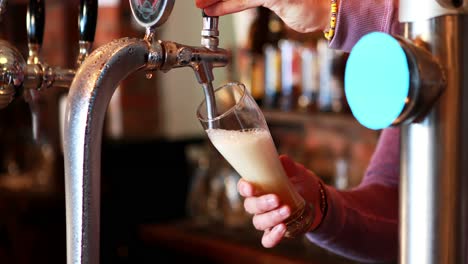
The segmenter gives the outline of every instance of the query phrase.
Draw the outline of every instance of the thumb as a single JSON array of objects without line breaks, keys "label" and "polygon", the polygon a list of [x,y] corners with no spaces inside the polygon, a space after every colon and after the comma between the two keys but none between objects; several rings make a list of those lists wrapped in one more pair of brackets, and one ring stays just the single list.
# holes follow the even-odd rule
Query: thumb
[{"label": "thumb", "polygon": [[298,169],[296,164],[289,156],[285,155],[280,155],[280,157],[279,158],[288,178],[290,178],[296,176],[298,172]]}]

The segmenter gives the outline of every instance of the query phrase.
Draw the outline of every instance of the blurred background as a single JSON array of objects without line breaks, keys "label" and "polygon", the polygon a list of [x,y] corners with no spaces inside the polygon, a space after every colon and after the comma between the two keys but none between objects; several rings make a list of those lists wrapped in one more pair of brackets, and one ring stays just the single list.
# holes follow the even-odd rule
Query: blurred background
[{"label": "blurred background", "polygon": [[[347,263],[351,262],[319,249],[301,238],[286,241],[275,249],[267,250],[260,246],[261,234],[252,228],[251,217],[243,211],[242,199],[237,193],[236,186],[239,176],[210,145],[195,115],[196,109],[204,94],[191,69],[178,69],[165,73],[155,73],[149,80],[144,72],[132,75],[120,85],[108,108],[103,139],[102,158],[101,263],[176,263],[187,261],[194,263]],[[220,47],[232,50],[234,60],[228,67],[215,69],[215,87],[230,81],[240,81],[245,84],[263,110],[280,154],[288,154],[321,177],[327,184],[346,190],[359,184],[377,141],[378,133],[363,128],[351,117],[343,90],[343,74],[347,54],[328,49],[321,33],[299,34],[288,29],[276,15],[263,7],[220,18]],[[40,127],[34,127],[31,112],[35,109],[26,98],[17,98],[6,108],[0,111],[0,263],[65,263],[65,209],[63,159],[61,143],[65,92],[45,91],[39,103],[43,114]],[[77,22],[79,1],[47,0],[44,42],[40,53],[46,64],[74,69],[78,52],[78,31]],[[120,37],[144,37],[144,30],[134,22],[127,0],[100,0],[94,49]],[[169,20],[156,31],[157,38],[196,46],[200,43],[201,14],[192,1],[177,1]],[[26,17],[27,0],[10,0],[0,22],[0,38],[10,42],[27,58]],[[42,131],[40,138],[33,136],[36,130]]]}]

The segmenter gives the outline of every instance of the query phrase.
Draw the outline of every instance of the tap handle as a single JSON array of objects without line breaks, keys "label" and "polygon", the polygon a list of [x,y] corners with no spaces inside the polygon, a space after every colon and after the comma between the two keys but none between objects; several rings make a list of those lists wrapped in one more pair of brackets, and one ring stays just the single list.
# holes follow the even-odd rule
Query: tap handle
[{"label": "tap handle", "polygon": [[79,67],[91,51],[95,35],[97,21],[98,7],[98,0],[80,0],[79,13],[78,23],[79,31],[79,50],[77,62],[77,67]]},{"label": "tap handle", "polygon": [[217,16],[208,16],[202,9],[202,21],[201,42],[202,46],[203,46],[210,49],[217,49],[217,48],[219,44],[219,38],[218,40],[219,33],[218,29],[219,17]]},{"label": "tap handle", "polygon": [[[219,16],[209,16],[204,12],[206,11],[202,10],[203,24],[203,29],[206,29],[215,30],[217,34],[218,33],[218,30]],[[215,35],[217,36],[219,35]]]},{"label": "tap handle", "polygon": [[94,42],[96,28],[98,9],[98,0],[80,0],[79,15],[79,27],[80,41]]},{"label": "tap handle", "polygon": [[43,0],[30,0],[27,11],[27,25],[28,43],[34,45],[41,46],[43,41],[44,30],[45,20],[45,6]]},{"label": "tap handle", "polygon": [[206,11],[202,10],[202,17],[206,17],[219,18],[218,16],[212,17],[213,16],[209,16],[204,12]]}]

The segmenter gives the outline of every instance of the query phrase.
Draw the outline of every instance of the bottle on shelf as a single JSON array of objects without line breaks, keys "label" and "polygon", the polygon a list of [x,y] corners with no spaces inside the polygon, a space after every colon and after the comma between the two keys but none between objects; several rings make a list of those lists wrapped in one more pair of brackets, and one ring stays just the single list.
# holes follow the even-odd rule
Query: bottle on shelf
[{"label": "bottle on shelf", "polygon": [[293,40],[289,39],[284,39],[279,42],[279,47],[281,55],[281,86],[280,109],[287,112],[297,110],[298,101],[301,93],[300,76],[300,61],[299,52],[300,48],[297,42]]},{"label": "bottle on shelf", "polygon": [[267,8],[261,7],[257,7],[256,12],[256,17],[249,30],[249,39],[248,48],[250,75],[250,81],[247,85],[249,88],[252,96],[261,107],[265,91],[264,85],[265,71],[263,48],[267,41],[268,27],[270,12]]},{"label": "bottle on shelf", "polygon": [[265,47],[265,94],[263,107],[266,109],[275,109],[279,108],[279,101],[281,94],[281,55],[277,47],[271,44],[267,44]]},{"label": "bottle on shelf", "polygon": [[337,113],[346,111],[346,102],[344,92],[343,81],[345,58],[343,52],[330,49],[326,40],[320,40],[317,44],[317,48],[318,52],[320,69],[319,73],[320,79],[320,88],[318,102],[319,111],[326,112],[335,112]]},{"label": "bottle on shelf", "polygon": [[314,112],[318,111],[318,100],[320,85],[319,86],[318,69],[319,71],[317,53],[315,49],[309,45],[303,47],[300,54],[301,58],[301,72],[302,92],[299,98],[298,105],[298,110],[301,112]]},{"label": "bottle on shelf", "polygon": [[267,37],[267,42],[264,46],[263,49],[265,60],[265,76],[264,81],[265,85],[264,104],[264,108],[269,109],[279,109],[282,84],[281,81],[281,55],[279,45],[280,40],[285,38],[286,27],[283,21],[274,13],[270,12],[268,24]]}]

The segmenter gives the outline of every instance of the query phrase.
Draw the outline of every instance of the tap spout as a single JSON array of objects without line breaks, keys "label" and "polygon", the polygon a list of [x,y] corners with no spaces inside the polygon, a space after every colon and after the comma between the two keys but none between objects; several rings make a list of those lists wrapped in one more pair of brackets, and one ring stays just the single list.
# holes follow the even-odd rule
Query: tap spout
[{"label": "tap spout", "polygon": [[64,136],[64,145],[67,228],[67,264],[94,264],[99,263],[100,182],[101,158],[101,145],[103,124],[106,110],[113,94],[119,83],[130,74],[145,67],[148,63],[150,56],[152,44],[142,39],[135,39],[125,38],[114,41],[95,50],[83,63],[77,72],[71,85],[67,100]]}]

